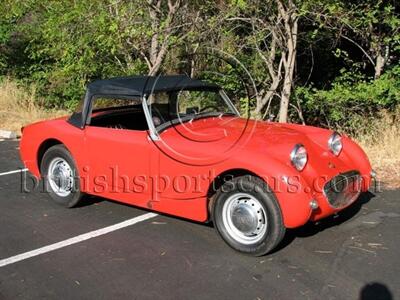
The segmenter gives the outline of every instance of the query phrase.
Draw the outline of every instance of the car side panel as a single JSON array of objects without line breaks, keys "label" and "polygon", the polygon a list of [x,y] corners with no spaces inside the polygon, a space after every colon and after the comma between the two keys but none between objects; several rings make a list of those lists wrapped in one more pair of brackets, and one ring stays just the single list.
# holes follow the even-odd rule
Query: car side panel
[{"label": "car side panel", "polygon": [[[207,198],[201,198],[178,202],[178,206],[174,200],[172,203],[167,200],[162,202],[156,200],[156,196],[152,195],[145,201],[137,201],[137,194],[129,193],[116,193],[104,191],[103,193],[93,193],[92,186],[86,184],[90,180],[87,168],[89,159],[85,153],[83,146],[85,142],[84,131],[71,125],[64,120],[50,120],[36,123],[29,125],[24,128],[20,143],[20,152],[21,158],[24,164],[35,177],[40,178],[40,171],[38,161],[37,162],[39,148],[42,143],[50,139],[56,140],[63,144],[71,153],[77,165],[81,180],[81,186],[84,192],[109,198],[116,201],[165,213],[181,217],[198,221],[207,221],[208,213],[206,208]],[[152,158],[151,164],[155,164],[150,169],[158,169],[158,154]],[[149,179],[152,174],[147,174]],[[146,183],[151,184],[151,181]],[[152,175],[156,176],[156,173]]]},{"label": "car side panel", "polygon": [[86,160],[84,153],[82,150],[83,140],[83,131],[71,125],[64,119],[53,120],[40,122],[29,125],[24,128],[20,143],[20,152],[22,161],[32,174],[38,178],[40,177],[40,168],[38,160],[38,154],[40,146],[46,141],[51,139],[56,140],[65,145],[72,155],[76,163],[80,175],[84,175],[84,170],[81,168]]}]

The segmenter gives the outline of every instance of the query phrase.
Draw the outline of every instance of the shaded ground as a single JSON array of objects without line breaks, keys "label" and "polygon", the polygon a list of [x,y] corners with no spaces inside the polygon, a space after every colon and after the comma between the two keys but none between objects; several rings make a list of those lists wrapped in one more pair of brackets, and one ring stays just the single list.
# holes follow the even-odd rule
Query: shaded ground
[{"label": "shaded ground", "polygon": [[[299,229],[289,231],[280,248],[271,255],[259,258],[248,257],[235,252],[226,246],[211,226],[194,223],[170,217],[161,216],[112,233],[17,263],[0,268],[0,299],[215,299],[394,299],[400,296],[399,234],[400,230],[400,190],[393,190],[366,194],[354,205],[339,215],[316,224],[310,224]],[[146,211],[97,198],[78,208],[68,210],[54,204],[47,195],[36,192],[30,193],[20,193],[20,174],[0,176],[0,259],[5,258],[113,224],[142,214]],[[17,153],[17,142],[0,142],[0,173],[16,169],[21,166]]]}]

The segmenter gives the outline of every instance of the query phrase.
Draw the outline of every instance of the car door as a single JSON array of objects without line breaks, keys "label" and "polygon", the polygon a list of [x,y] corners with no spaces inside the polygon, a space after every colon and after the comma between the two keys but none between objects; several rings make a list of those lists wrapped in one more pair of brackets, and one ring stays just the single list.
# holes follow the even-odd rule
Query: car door
[{"label": "car door", "polygon": [[[104,111],[98,110],[91,114],[88,123],[84,129],[84,146],[88,164],[86,174],[86,190],[92,194],[136,205],[147,207],[152,198],[151,187],[152,173],[157,167],[157,149],[148,137],[148,128],[145,117],[140,104],[129,102],[125,99],[104,99],[99,99],[101,105],[109,108]],[[109,109],[110,104],[117,107]],[[93,103],[93,109],[97,108]],[[122,104],[122,108],[117,106]]]},{"label": "car door", "polygon": [[85,129],[85,148],[89,162],[88,171],[89,189],[92,194],[126,202],[145,206],[147,202],[151,200],[151,167],[152,157],[154,163],[154,145],[149,141],[147,131],[140,131],[87,126]]}]

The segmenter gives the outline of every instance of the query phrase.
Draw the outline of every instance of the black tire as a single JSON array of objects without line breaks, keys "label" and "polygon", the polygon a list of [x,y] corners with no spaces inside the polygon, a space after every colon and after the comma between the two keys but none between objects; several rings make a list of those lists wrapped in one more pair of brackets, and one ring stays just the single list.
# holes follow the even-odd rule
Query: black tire
[{"label": "black tire", "polygon": [[[75,207],[81,200],[84,195],[80,190],[79,174],[74,160],[72,156],[68,150],[63,145],[59,144],[51,147],[46,151],[42,159],[40,168],[42,177],[44,181],[44,185],[46,190],[49,194],[52,199],[58,204],[63,206],[69,208]],[[73,174],[72,187],[69,194],[64,196],[60,196],[53,188],[48,175],[48,172],[51,162],[58,159],[61,159],[67,162]]]},{"label": "black tire", "polygon": [[[269,189],[265,182],[259,178],[247,175],[238,177],[224,183],[216,193],[212,209],[212,216],[214,225],[220,235],[227,244],[234,249],[243,253],[253,256],[261,256],[270,252],[280,243],[284,236],[286,230],[283,223],[282,214],[279,205],[275,196]],[[227,221],[223,221],[223,214],[229,215],[228,210],[223,208],[226,202],[234,201],[233,205],[237,205],[234,199],[243,199],[241,198],[234,198],[238,195],[248,194],[250,201],[256,201],[256,207],[259,206],[259,210],[255,212],[265,214],[263,221],[261,226],[265,226],[265,231],[260,232],[258,235],[250,233],[250,236],[254,235],[257,240],[253,242],[250,240],[243,243],[240,238],[235,238],[234,230],[230,229]],[[237,202],[242,201],[248,202],[245,200],[237,200]],[[225,220],[229,218],[225,216]],[[249,204],[245,204],[247,205],[251,208]]]}]

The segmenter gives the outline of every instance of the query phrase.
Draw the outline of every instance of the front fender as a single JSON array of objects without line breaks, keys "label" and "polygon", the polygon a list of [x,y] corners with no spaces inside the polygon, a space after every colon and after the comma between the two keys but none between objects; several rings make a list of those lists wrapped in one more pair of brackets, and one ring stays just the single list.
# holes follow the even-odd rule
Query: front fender
[{"label": "front fender", "polygon": [[343,150],[340,156],[341,160],[345,162],[348,165],[352,165],[357,166],[357,168],[360,172],[362,176],[363,181],[362,182],[362,189],[364,192],[368,190],[372,183],[372,178],[371,174],[372,168],[368,157],[361,147],[356,143],[349,138],[343,136],[342,140],[343,144]]},{"label": "front fender", "polygon": [[299,172],[289,165],[286,165],[274,159],[259,158],[260,160],[251,160],[254,161],[261,161],[261,163],[247,163],[249,170],[265,181],[276,197],[280,206],[285,227],[290,228],[298,227],[304,225],[310,218],[312,211],[310,203],[314,196],[311,188],[304,179]]}]

